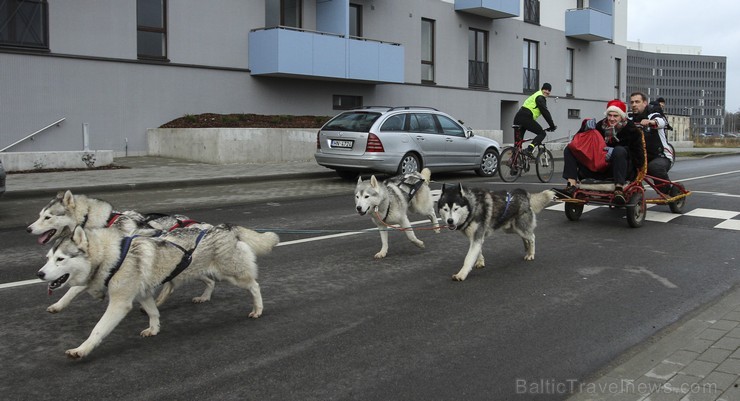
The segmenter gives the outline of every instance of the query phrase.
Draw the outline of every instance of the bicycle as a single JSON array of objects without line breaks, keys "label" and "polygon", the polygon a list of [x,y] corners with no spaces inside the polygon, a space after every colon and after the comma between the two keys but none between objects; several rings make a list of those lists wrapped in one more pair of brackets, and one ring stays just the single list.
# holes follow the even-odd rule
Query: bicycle
[{"label": "bicycle", "polygon": [[[521,127],[517,125],[513,125],[515,133],[515,145],[504,148],[501,153],[498,172],[501,179],[505,182],[514,182],[523,174],[530,170],[530,157],[526,156],[523,151],[523,144],[532,141],[532,139],[525,140],[521,131]],[[533,153],[536,155],[532,161],[535,165],[536,175],[541,182],[546,183],[550,181],[554,172],[554,159],[552,153],[541,143]]]}]

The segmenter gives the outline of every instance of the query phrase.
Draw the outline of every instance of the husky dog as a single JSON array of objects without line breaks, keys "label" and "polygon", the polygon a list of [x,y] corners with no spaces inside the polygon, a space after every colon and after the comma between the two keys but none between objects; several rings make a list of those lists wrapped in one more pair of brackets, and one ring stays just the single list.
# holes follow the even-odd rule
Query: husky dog
[{"label": "husky dog", "polygon": [[270,232],[261,234],[239,226],[219,225],[206,230],[187,228],[176,230],[160,237],[125,237],[120,231],[107,229],[84,229],[79,226],[58,239],[47,255],[47,262],[38,272],[38,277],[47,282],[50,291],[67,285],[85,287],[91,295],[101,298],[105,296],[107,287],[109,302],[106,310],[87,340],[77,348],[65,351],[70,358],[78,359],[86,356],[115,328],[131,309],[134,301],[138,301],[149,317],[149,327],[141,332],[141,336],[155,336],[160,330],[159,312],[153,297],[154,289],[169,279],[174,288],[184,282],[207,275],[219,280],[224,279],[237,286],[249,290],[253,299],[253,307],[248,317],[257,318],[262,314],[263,304],[257,278],[256,256],[269,253],[279,242],[278,235]]},{"label": "husky dog", "polygon": [[[425,215],[433,224],[437,225],[437,219],[434,208],[434,204],[428,184],[431,176],[431,171],[427,168],[419,172],[395,176],[379,182],[373,174],[368,182],[359,177],[355,190],[355,204],[357,212],[361,215],[370,213],[372,219],[379,229],[382,245],[381,250],[373,256],[377,259],[383,258],[387,255],[388,247],[388,234],[387,229],[389,224],[398,224],[404,229],[408,239],[420,248],[424,249],[424,243],[416,238],[407,215],[409,211]],[[435,228],[434,232],[439,233],[439,228]]]},{"label": "husky dog", "polygon": [[[98,228],[109,227],[115,229],[125,235],[136,235],[154,236],[173,229],[192,225],[194,221],[185,216],[154,213],[144,215],[135,211],[116,212],[110,202],[81,195],[74,195],[69,190],[65,192],[59,192],[39,213],[39,218],[33,223],[27,227],[27,232],[39,236],[37,242],[43,245],[57,239],[66,228],[70,232],[78,225],[84,228]],[[75,297],[85,291],[84,287],[71,287],[69,291],[58,301],[47,308],[49,313],[56,313],[66,308]],[[204,291],[199,297],[192,298],[194,303],[209,302],[216,282],[205,276],[200,279],[207,285]],[[196,227],[204,229],[211,227],[200,222]],[[156,306],[160,306],[166,297],[160,297]]]},{"label": "husky dog", "polygon": [[482,246],[486,237],[492,235],[495,230],[502,229],[508,233],[515,233],[523,239],[525,250],[524,260],[533,260],[535,256],[535,239],[536,215],[554,198],[555,194],[552,190],[531,194],[521,189],[516,189],[511,192],[494,192],[476,188],[465,188],[461,185],[444,185],[438,205],[439,212],[443,223],[451,230],[460,230],[470,241],[469,249],[461,269],[452,276],[453,280],[464,281],[474,266],[481,269],[485,265],[482,253]]}]

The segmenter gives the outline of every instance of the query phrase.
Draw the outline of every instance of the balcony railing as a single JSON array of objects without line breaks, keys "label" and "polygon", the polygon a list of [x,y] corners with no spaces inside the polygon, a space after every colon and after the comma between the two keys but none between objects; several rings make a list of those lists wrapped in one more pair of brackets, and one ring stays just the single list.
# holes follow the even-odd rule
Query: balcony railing
[{"label": "balcony railing", "polygon": [[488,88],[488,63],[473,60],[469,60],[469,88]]},{"label": "balcony railing", "polygon": [[530,93],[536,92],[539,88],[539,69],[523,68],[523,91]]},{"label": "balcony railing", "polygon": [[393,82],[400,83],[404,81],[404,48],[399,44],[361,38],[347,37],[340,35],[281,26],[277,27],[252,30],[249,34],[249,67],[252,75],[279,76],[289,76],[320,79],[340,79],[373,82]]}]

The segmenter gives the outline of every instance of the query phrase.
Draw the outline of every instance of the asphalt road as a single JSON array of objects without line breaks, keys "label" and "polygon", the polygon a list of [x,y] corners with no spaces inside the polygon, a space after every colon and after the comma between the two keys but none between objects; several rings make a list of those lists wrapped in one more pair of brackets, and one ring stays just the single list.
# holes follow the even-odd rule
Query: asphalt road
[{"label": "asphalt road", "polygon": [[[586,212],[577,223],[568,221],[562,211],[544,210],[538,217],[536,261],[525,262],[520,238],[498,233],[484,245],[487,268],[473,271],[464,283],[449,279],[459,269],[468,247],[464,236],[451,231],[418,233],[427,249],[418,249],[398,233],[392,233],[388,258],[373,260],[381,244],[377,232],[357,232],[372,227],[370,220],[353,212],[352,184],[332,179],[106,194],[119,209],[182,213],[207,222],[229,221],[252,228],[276,230],[283,241],[271,255],[259,258],[261,287],[266,308],[262,319],[247,319],[251,304],[249,294],[226,283],[218,283],[211,303],[195,305],[189,301],[203,289],[199,282],[180,287],[162,308],[162,331],[154,338],[140,338],[138,333],[148,324],[145,316],[134,310],[90,356],[82,361],[67,360],[63,352],[80,344],[101,316],[106,304],[83,294],[61,313],[53,315],[44,311],[63,291],[48,296],[43,283],[0,288],[3,367],[0,374],[0,393],[4,399],[107,399],[128,400],[161,399],[318,400],[455,400],[564,399],[568,394],[537,393],[518,394],[523,387],[548,382],[583,381],[627,354],[637,352],[651,336],[671,330],[672,326],[740,281],[737,244],[740,232],[716,227],[723,219],[702,217],[699,209],[740,212],[740,156],[681,161],[671,173],[695,193],[688,199],[684,215],[665,223],[649,221],[640,229],[628,228],[623,210],[600,209]],[[32,279],[45,260],[44,250],[23,229],[49,199],[29,199],[2,203],[0,284]],[[518,186],[533,191],[551,187],[529,179],[512,185],[478,179],[471,175],[443,175],[434,179],[498,188]],[[667,206],[655,206],[651,211],[669,213]]]}]

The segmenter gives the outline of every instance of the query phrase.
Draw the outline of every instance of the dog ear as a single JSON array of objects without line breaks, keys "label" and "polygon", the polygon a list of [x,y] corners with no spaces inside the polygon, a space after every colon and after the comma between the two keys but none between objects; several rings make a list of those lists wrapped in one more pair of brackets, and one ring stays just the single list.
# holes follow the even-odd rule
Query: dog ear
[{"label": "dog ear", "polygon": [[82,250],[87,252],[88,242],[85,231],[81,226],[76,226],[73,233],[72,238],[73,242]]},{"label": "dog ear", "polygon": [[63,204],[71,208],[74,208],[74,196],[69,189],[64,193],[63,200]]},{"label": "dog ear", "polygon": [[459,192],[461,195],[464,191],[462,184],[463,183],[459,183],[459,188],[458,186]]},{"label": "dog ear", "polygon": [[447,187],[447,184],[445,183],[443,183],[442,190],[443,193],[446,189]]},{"label": "dog ear", "polygon": [[359,184],[363,182],[361,174],[360,176],[359,174],[357,184]]},{"label": "dog ear", "polygon": [[371,185],[373,188],[377,188],[378,186],[378,182],[375,176],[373,175],[372,174],[370,181]]}]

